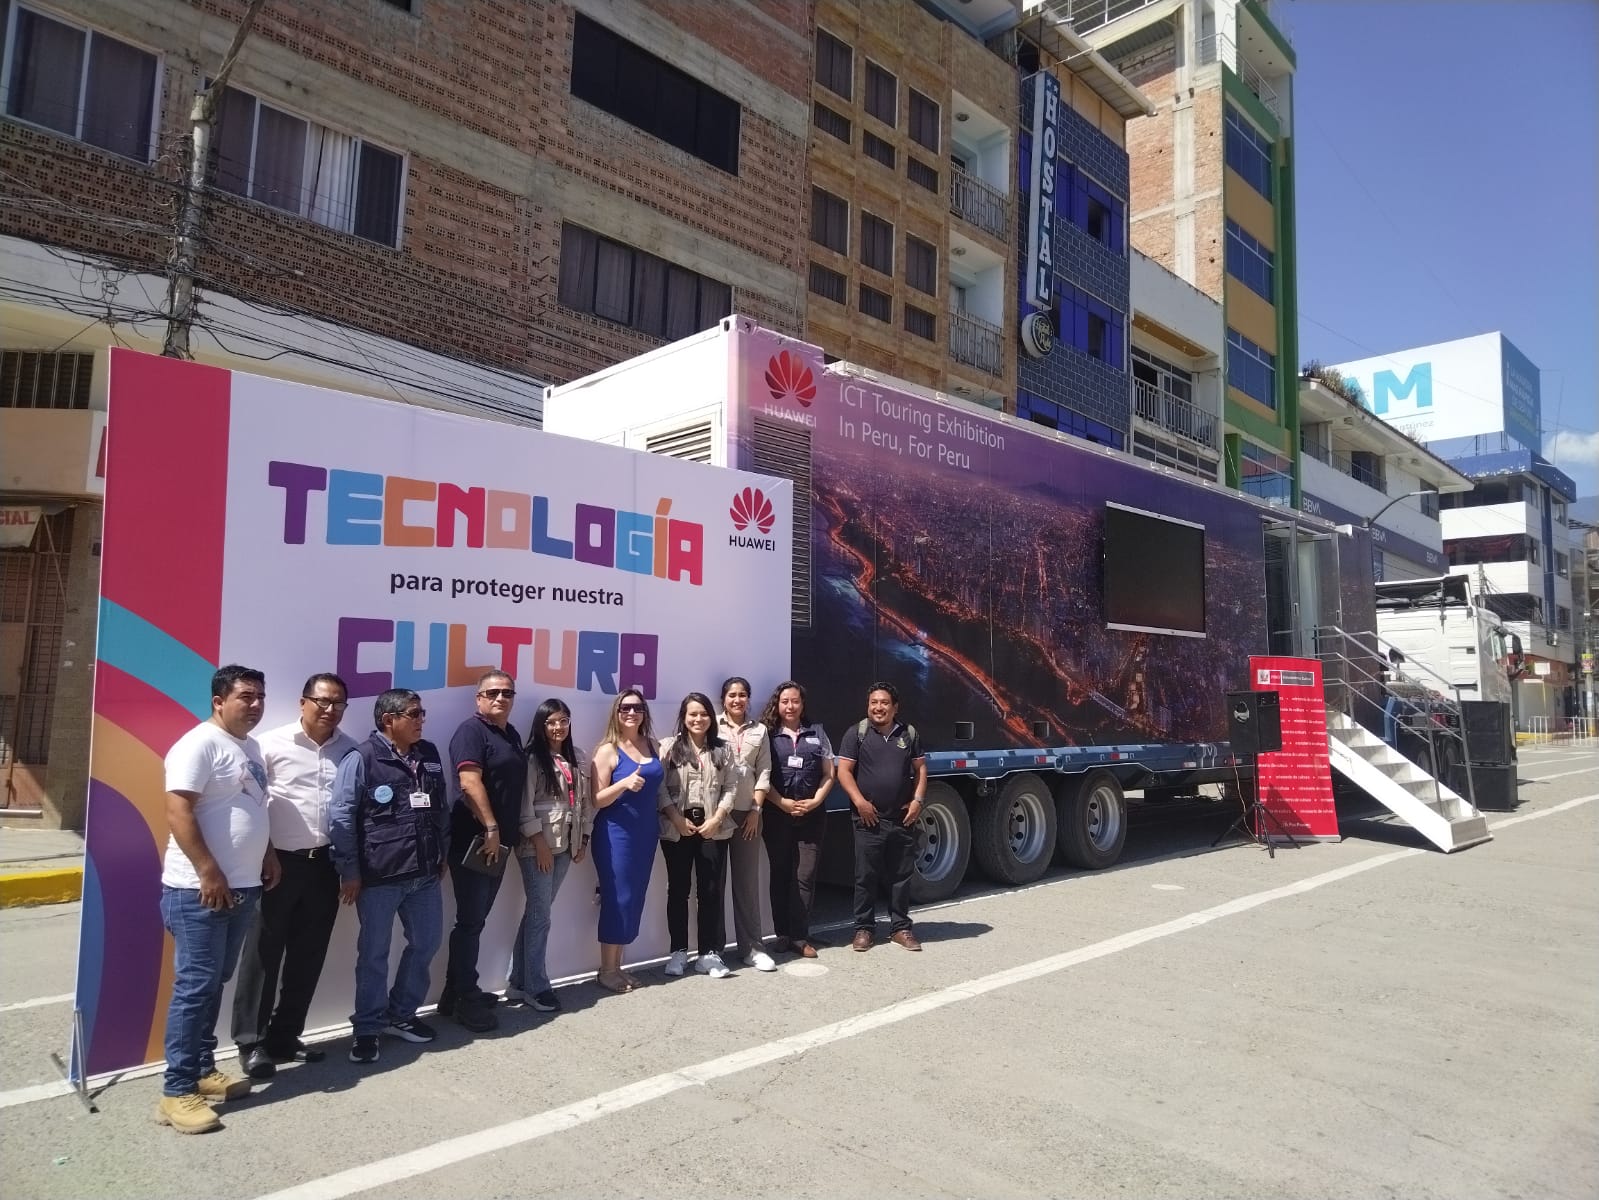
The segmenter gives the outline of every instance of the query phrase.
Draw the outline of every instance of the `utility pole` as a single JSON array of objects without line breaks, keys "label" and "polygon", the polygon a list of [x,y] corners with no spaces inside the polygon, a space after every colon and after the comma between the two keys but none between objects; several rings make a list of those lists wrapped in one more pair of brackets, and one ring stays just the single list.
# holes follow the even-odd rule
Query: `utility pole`
[{"label": "utility pole", "polygon": [[213,79],[196,94],[190,113],[191,125],[190,152],[181,206],[169,262],[169,287],[167,297],[168,324],[162,352],[164,356],[186,359],[191,357],[189,341],[194,312],[194,273],[205,210],[209,151],[219,97],[259,11],[263,8],[267,0],[252,0]]}]

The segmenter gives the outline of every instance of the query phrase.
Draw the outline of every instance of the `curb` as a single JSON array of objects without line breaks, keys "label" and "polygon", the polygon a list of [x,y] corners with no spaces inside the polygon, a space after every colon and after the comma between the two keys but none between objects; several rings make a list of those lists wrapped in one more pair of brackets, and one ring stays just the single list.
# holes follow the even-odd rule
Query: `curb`
[{"label": "curb", "polygon": [[65,903],[81,899],[83,882],[83,867],[76,866],[69,868],[7,872],[0,872],[0,908]]}]

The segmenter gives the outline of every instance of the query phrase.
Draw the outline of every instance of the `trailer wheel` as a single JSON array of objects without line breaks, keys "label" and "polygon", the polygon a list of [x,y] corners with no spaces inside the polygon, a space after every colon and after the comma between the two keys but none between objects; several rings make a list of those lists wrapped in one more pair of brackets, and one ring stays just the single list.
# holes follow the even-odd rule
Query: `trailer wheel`
[{"label": "trailer wheel", "polygon": [[1030,771],[1009,776],[997,797],[979,803],[973,822],[973,853],[983,872],[996,882],[1013,885],[1031,882],[1042,876],[1051,864],[1057,840],[1055,805],[1047,784],[1041,776]]},{"label": "trailer wheel", "polygon": [[1094,871],[1113,865],[1122,853],[1127,831],[1127,808],[1121,785],[1113,773],[1097,769],[1077,778],[1068,777],[1061,780],[1056,800],[1058,816],[1058,846],[1067,864]]},{"label": "trailer wheel", "polygon": [[942,781],[933,781],[928,786],[918,823],[915,867],[909,886],[910,898],[913,903],[927,903],[947,899],[956,891],[965,876],[972,850],[972,832],[966,804],[954,787]]}]

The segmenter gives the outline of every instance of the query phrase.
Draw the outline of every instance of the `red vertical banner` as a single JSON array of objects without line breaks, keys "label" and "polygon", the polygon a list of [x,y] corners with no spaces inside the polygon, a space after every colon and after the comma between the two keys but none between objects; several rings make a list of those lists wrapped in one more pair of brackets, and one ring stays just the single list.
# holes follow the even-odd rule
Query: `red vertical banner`
[{"label": "red vertical banner", "polygon": [[1253,690],[1279,692],[1282,742],[1281,752],[1260,754],[1255,768],[1259,798],[1277,824],[1265,821],[1267,828],[1257,832],[1263,836],[1280,838],[1283,831],[1299,840],[1338,840],[1340,836],[1332,791],[1326,714],[1321,665],[1316,659],[1251,656],[1250,663]]}]

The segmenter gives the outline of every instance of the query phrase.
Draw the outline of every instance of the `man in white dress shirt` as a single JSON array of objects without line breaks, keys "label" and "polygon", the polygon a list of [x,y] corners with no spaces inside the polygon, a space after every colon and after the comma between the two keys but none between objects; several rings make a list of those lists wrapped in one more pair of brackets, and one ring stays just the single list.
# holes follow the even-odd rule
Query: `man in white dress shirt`
[{"label": "man in white dress shirt", "polygon": [[271,1078],[280,1062],[321,1062],[325,1052],[300,1042],[339,909],[339,878],[330,856],[328,816],[336,770],[342,757],[356,747],[353,739],[339,729],[347,704],[347,686],[337,674],[319,672],[302,687],[299,719],[266,732],[258,739],[266,769],[271,840],[281,866],[281,883],[264,896],[242,953],[232,1015],[232,1031],[245,1072],[254,1079]]}]

